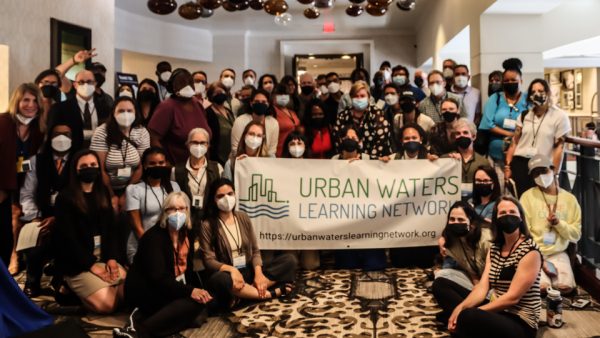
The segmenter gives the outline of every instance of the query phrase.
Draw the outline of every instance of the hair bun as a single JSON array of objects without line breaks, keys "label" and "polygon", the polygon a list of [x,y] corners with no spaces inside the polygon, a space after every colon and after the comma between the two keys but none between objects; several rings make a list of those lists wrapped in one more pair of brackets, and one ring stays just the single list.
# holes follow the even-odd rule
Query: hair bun
[{"label": "hair bun", "polygon": [[519,71],[522,69],[523,65],[520,59],[516,58],[508,58],[510,59],[506,59],[502,64],[502,66],[504,70],[515,70]]}]

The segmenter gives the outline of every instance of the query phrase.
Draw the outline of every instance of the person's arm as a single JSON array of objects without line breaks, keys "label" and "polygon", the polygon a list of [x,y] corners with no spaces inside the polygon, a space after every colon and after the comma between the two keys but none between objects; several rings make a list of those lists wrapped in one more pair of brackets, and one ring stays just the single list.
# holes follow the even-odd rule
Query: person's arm
[{"label": "person's arm", "polygon": [[248,224],[247,228],[248,230],[249,236],[248,240],[250,241],[252,258],[251,259],[253,268],[254,267],[263,265],[261,254],[255,234],[253,228],[251,221],[247,214],[240,212],[236,212],[235,214],[240,220],[239,224]]},{"label": "person's arm", "polygon": [[39,212],[35,198],[38,183],[37,176],[37,156],[31,157],[31,170],[26,173],[25,180],[19,194],[20,200],[20,204],[22,209],[23,215],[22,219],[26,221],[31,221],[38,217]]},{"label": "person's arm", "polygon": [[145,193],[140,193],[137,185],[128,185],[125,194],[126,198],[125,209],[129,215],[131,222],[131,226],[132,230],[138,239],[144,234],[143,224],[142,219],[141,213],[142,205],[142,200]]},{"label": "person's arm", "polygon": [[210,270],[217,271],[221,271],[221,269],[225,264],[219,261],[216,256],[215,250],[212,245],[212,232],[208,221],[204,221],[201,225],[201,229],[199,239],[200,245],[200,249],[206,268]]},{"label": "person's arm", "polygon": [[539,274],[542,261],[541,254],[537,251],[531,251],[524,256],[520,261],[517,267],[517,270],[512,280],[507,292],[493,301],[479,307],[481,310],[493,312],[499,312],[517,304],[523,296],[531,287],[536,280]]},{"label": "person's arm", "polygon": [[163,137],[159,134],[151,130],[149,132],[151,140],[151,146],[156,147],[163,148],[162,141],[161,143],[162,138]]},{"label": "person's arm", "polygon": [[148,124],[147,129],[149,133],[151,140],[151,146],[163,147],[162,142],[163,138],[167,135],[169,131],[172,126],[173,110],[171,99],[167,99],[159,104],[156,108]]},{"label": "person's arm", "polygon": [[141,179],[142,175],[142,167],[141,162],[135,170],[134,170],[130,179],[129,184],[134,184],[138,183]]},{"label": "person's arm", "polygon": [[[267,130],[268,140],[267,138],[268,146],[268,153],[270,156],[274,156],[277,152],[277,148],[279,135],[279,125],[277,121],[274,117],[271,117],[271,122],[270,124],[265,121],[265,123]],[[270,125],[271,126],[270,130],[270,132],[268,127]]]},{"label": "person's arm", "polygon": [[513,136],[513,139],[506,153],[505,165],[504,169],[505,179],[507,181],[511,178],[511,174],[512,174],[510,165],[513,159],[514,153],[517,146],[520,140],[521,135],[522,131],[522,126],[517,126],[515,132]]},{"label": "person's arm", "polygon": [[489,290],[489,276],[491,265],[490,251],[488,250],[485,267],[479,283],[477,283],[469,294],[453,311],[449,319],[448,323],[448,327],[449,331],[453,332],[455,330],[456,326],[457,319],[460,313],[463,309],[472,308],[477,306],[483,302],[486,298],[487,294]]},{"label": "person's arm", "polygon": [[97,53],[95,53],[96,48],[93,48],[89,50],[80,50],[71,58],[55,67],[55,68],[61,75],[64,79],[66,74],[71,68],[77,64],[84,62],[93,57],[97,56]]},{"label": "person's arm", "polygon": [[554,225],[554,228],[558,233],[561,237],[571,242],[576,242],[580,239],[581,235],[581,207],[573,195],[569,196],[569,201],[566,216],[565,218],[558,218],[558,224]]},{"label": "person's arm", "polygon": [[560,173],[562,161],[563,159],[564,149],[564,145],[565,137],[561,137],[556,140],[554,147],[552,151],[552,162],[554,166],[554,174],[557,175]]},{"label": "person's arm", "polygon": [[244,123],[246,119],[245,115],[240,115],[240,116],[236,118],[233,124],[231,131],[231,151],[230,155],[235,156],[237,152],[239,142],[244,129],[247,123]]}]

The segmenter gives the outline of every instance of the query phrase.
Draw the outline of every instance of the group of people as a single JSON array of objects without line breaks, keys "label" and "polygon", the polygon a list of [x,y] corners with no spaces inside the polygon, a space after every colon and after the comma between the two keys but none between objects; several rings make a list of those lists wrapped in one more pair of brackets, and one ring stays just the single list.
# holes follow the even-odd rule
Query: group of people
[{"label": "group of people", "polygon": [[[441,256],[433,290],[449,329],[470,337],[482,336],[475,330],[492,326],[528,337],[537,329],[540,291],[552,287],[568,293],[576,286],[566,250],[581,235],[581,215],[574,196],[558,188],[556,176],[562,161],[564,138],[571,131],[567,114],[552,104],[548,83],[537,78],[522,92],[521,61],[510,58],[503,63],[504,71],[490,74],[489,97],[482,107],[480,90],[470,86],[469,68],[446,59],[443,71],[417,72],[411,85],[408,68],[384,62],[371,80],[365,68],[352,71],[350,92],[341,92],[342,77],[336,73],[277,78],[248,69],[242,73],[243,86],[235,93],[236,71],[227,67],[212,84],[203,71],[190,72],[161,61],[156,68],[157,81],[144,78],[136,89],[127,84],[116,89],[114,99],[101,89],[107,69],[98,62],[77,73],[73,82],[63,75],[74,65],[90,61],[96,51],[84,49],[63,64],[40,73],[33,83],[20,84],[12,94],[8,113],[0,115],[0,152],[7,160],[0,163],[0,255],[12,274],[26,267],[25,295],[38,296],[43,272],[51,273],[57,302],[79,302],[96,313],[111,313],[124,303],[135,309],[127,328],[115,329],[115,336],[168,336],[196,324],[204,311],[227,311],[244,300],[264,300],[292,293],[297,267],[314,270],[321,265],[319,251],[260,251],[249,215],[235,209],[237,202],[234,184],[236,162],[251,157],[354,160],[397,160],[453,158],[462,163],[461,201],[452,206],[439,246],[389,249],[392,266],[432,266],[435,256]],[[389,256],[385,249],[335,251],[337,268],[386,269]],[[39,243],[18,253],[14,250],[21,226],[33,223],[39,228]],[[502,196],[505,182],[511,182],[519,199]]]}]

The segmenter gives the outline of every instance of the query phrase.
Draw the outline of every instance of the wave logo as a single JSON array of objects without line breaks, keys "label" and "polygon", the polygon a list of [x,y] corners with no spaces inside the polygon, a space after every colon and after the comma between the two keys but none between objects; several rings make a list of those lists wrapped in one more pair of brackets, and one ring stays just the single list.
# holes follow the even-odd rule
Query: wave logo
[{"label": "wave logo", "polygon": [[[246,212],[251,218],[262,216],[274,219],[279,219],[289,217],[289,201],[279,200],[277,192],[273,190],[273,179],[263,178],[263,174],[253,174],[251,178],[251,183],[248,189],[246,198],[240,197],[239,210]],[[256,204],[259,200],[264,203]]]}]

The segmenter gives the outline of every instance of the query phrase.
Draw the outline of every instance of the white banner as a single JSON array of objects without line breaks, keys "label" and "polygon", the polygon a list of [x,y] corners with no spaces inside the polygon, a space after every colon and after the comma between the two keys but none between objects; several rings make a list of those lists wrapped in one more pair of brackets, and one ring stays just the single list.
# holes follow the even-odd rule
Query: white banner
[{"label": "white banner", "polygon": [[246,158],[235,162],[235,182],[238,199],[238,209],[247,213],[252,220],[260,249],[324,249],[383,248],[436,245],[446,221],[449,207],[461,198],[461,169],[459,161],[452,159],[441,159],[431,162],[427,160],[399,160],[386,163],[376,160],[361,160],[350,162],[343,160],[316,160],[261,158]]}]

